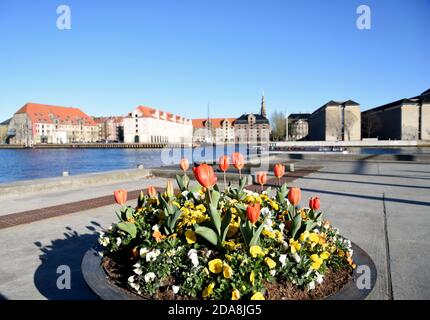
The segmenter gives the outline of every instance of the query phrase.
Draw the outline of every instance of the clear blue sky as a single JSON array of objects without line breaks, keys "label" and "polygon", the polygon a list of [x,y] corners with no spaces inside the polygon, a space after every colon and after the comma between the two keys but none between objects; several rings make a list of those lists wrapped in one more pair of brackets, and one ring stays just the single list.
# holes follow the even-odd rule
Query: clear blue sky
[{"label": "clear blue sky", "polygon": [[[138,1],[64,0],[59,1],[41,0],[0,0],[0,120],[5,120],[27,101],[78,107],[92,115],[108,115],[125,114],[139,104],[149,105],[190,117],[206,117],[206,104],[210,102],[212,116],[238,116],[245,112],[258,112],[262,90],[265,90],[268,111],[310,112],[332,99],[354,99],[366,109],[401,98],[417,95],[430,87],[430,0],[312,0],[291,1],[287,0],[142,0]],[[372,11],[372,29],[363,31],[356,28],[357,7],[361,4],[368,4]],[[56,27],[57,5],[68,4],[72,12],[72,29],[60,31]]]}]

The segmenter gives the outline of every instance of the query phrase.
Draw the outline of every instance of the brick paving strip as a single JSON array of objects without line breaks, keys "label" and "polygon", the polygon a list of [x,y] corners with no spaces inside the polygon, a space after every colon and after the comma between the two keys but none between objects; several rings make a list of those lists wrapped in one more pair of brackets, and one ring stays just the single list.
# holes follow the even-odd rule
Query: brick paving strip
[{"label": "brick paving strip", "polygon": [[[48,207],[0,216],[0,229],[6,228],[50,218],[64,215],[111,205],[115,203],[114,200],[113,195],[109,195],[96,198]],[[296,169],[296,171],[287,173],[287,175],[281,179],[281,184],[285,183],[289,183],[297,179],[319,170],[321,167],[312,167],[310,168]],[[128,200],[133,200],[138,198],[142,190],[135,190],[128,193]],[[269,187],[278,186],[278,179],[273,178],[268,180],[263,189]],[[261,187],[258,185],[250,185],[245,188],[257,192],[261,191]],[[155,188],[159,191],[164,191],[166,188]]]}]

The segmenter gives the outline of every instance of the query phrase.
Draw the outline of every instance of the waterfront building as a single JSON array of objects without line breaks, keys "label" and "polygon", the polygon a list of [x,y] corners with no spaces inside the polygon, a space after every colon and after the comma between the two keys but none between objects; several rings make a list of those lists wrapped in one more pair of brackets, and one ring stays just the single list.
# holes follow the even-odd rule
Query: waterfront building
[{"label": "waterfront building", "polygon": [[420,95],[415,97],[402,99],[390,103],[362,112],[362,133],[365,138],[377,138],[381,140],[430,140],[430,88]]},{"label": "waterfront building", "polygon": [[360,105],[352,100],[342,101],[333,101],[333,99],[312,113],[309,118],[309,136],[308,140],[315,141],[357,141],[361,140],[361,120]]},{"label": "waterfront building", "polygon": [[124,142],[124,117],[116,116],[112,116],[110,117],[93,117],[94,121],[97,123],[99,130],[99,134],[98,141],[105,142]]},{"label": "waterfront building", "polygon": [[98,127],[92,118],[77,108],[66,107],[32,103],[27,103],[15,113],[10,121],[8,128],[8,137],[9,143],[30,146],[41,143],[87,143],[96,142],[98,138]]},{"label": "waterfront building", "polygon": [[208,119],[203,118],[201,119],[192,119],[192,122],[194,130],[193,137],[193,141],[197,142],[210,143],[217,143],[234,142],[235,137],[234,128],[234,124],[235,118],[212,118]]},{"label": "waterfront building", "polygon": [[124,127],[124,143],[151,143],[174,144],[184,144],[191,145],[192,141],[193,129],[192,121],[181,116],[149,107],[143,106],[138,106],[123,119]]},{"label": "waterfront building", "polygon": [[288,140],[298,141],[300,140],[304,140],[308,137],[309,129],[309,121],[310,113],[293,113],[295,114],[290,114],[288,117]]},{"label": "waterfront building", "polygon": [[262,97],[260,113],[258,114],[251,113],[242,115],[234,121],[234,126],[235,142],[244,143],[268,143],[270,139],[270,124],[267,118],[265,99],[264,94]]},{"label": "waterfront building", "polygon": [[11,119],[9,119],[1,123],[0,124],[0,144],[4,144],[7,143],[8,131],[8,127]]}]

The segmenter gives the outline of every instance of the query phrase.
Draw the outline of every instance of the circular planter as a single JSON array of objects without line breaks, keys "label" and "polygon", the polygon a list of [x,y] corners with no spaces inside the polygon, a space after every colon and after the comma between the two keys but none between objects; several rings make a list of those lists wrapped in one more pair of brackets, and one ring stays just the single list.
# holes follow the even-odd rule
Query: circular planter
[{"label": "circular planter", "polygon": [[[98,253],[97,248],[91,248],[85,254],[82,261],[81,268],[83,276],[87,284],[97,296],[104,300],[144,300],[144,298],[114,284],[113,281],[110,281],[107,274],[101,264],[102,257]],[[354,262],[357,266],[350,281],[339,291],[323,299],[327,300],[364,300],[370,293],[375,286],[377,275],[377,271],[374,262],[366,252],[354,243],[352,243],[353,255]],[[359,279],[363,277],[370,281],[370,285]],[[359,285],[363,283],[366,285]]]}]

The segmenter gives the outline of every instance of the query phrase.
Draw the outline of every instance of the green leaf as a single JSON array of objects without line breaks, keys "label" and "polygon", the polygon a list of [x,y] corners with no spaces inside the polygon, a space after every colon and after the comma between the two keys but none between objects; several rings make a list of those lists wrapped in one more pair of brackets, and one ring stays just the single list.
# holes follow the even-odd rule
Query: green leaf
[{"label": "green leaf", "polygon": [[304,223],[305,227],[305,231],[310,231],[314,229],[317,225],[317,222],[311,221],[307,221]]},{"label": "green leaf", "polygon": [[218,237],[216,233],[211,229],[207,227],[197,226],[199,225],[194,225],[195,233],[200,236],[202,237],[215,246],[219,245],[218,244]]},{"label": "green leaf", "polygon": [[259,227],[254,233],[250,241],[249,246],[257,245],[258,244],[260,235],[264,227],[264,223],[261,223]]},{"label": "green leaf", "polygon": [[117,224],[118,228],[125,232],[127,232],[133,238],[135,238],[136,237],[137,229],[135,225],[135,224],[128,222],[121,222]]},{"label": "green leaf", "polygon": [[175,176],[177,184],[181,192],[185,190],[185,188],[183,182],[183,177],[177,174],[175,175],[177,176]]},{"label": "green leaf", "polygon": [[201,186],[198,184],[191,186],[189,189],[190,192],[195,193],[199,192],[201,190]]},{"label": "green leaf", "polygon": [[127,221],[133,218],[133,209],[131,208],[127,208],[125,212],[125,216]]},{"label": "green leaf", "polygon": [[218,235],[221,235],[221,217],[219,212],[217,209],[217,207],[211,204],[209,206],[209,214],[211,218],[212,223],[215,228],[216,232],[217,230]]},{"label": "green leaf", "polygon": [[246,177],[242,177],[240,180],[239,188],[238,190],[240,194],[243,190],[245,186],[247,178]]},{"label": "green leaf", "polygon": [[184,187],[184,190],[188,190],[190,179],[188,176],[189,175],[184,174],[182,178],[182,182]]},{"label": "green leaf", "polygon": [[296,234],[299,230],[301,227],[302,223],[302,219],[300,214],[298,214],[293,218],[292,225],[292,237],[295,238]]},{"label": "green leaf", "polygon": [[[211,193],[211,201],[212,201],[211,203],[212,205],[217,206],[219,202],[221,194],[219,194],[221,193],[215,190],[212,190]],[[209,193],[209,190],[208,191]]]},{"label": "green leaf", "polygon": [[229,225],[231,221],[232,215],[230,211],[231,210],[228,210],[224,217],[222,221],[221,230],[221,242],[225,241],[225,239],[227,235],[229,227]]},{"label": "green leaf", "polygon": [[247,226],[246,222],[241,224],[240,225],[240,230],[244,239],[245,244],[249,247],[249,243],[252,237],[252,235],[251,231]]},{"label": "green leaf", "polygon": [[172,233],[174,232],[175,227],[176,223],[182,212],[178,209],[176,209],[175,213],[171,216],[169,218],[169,228]]}]

